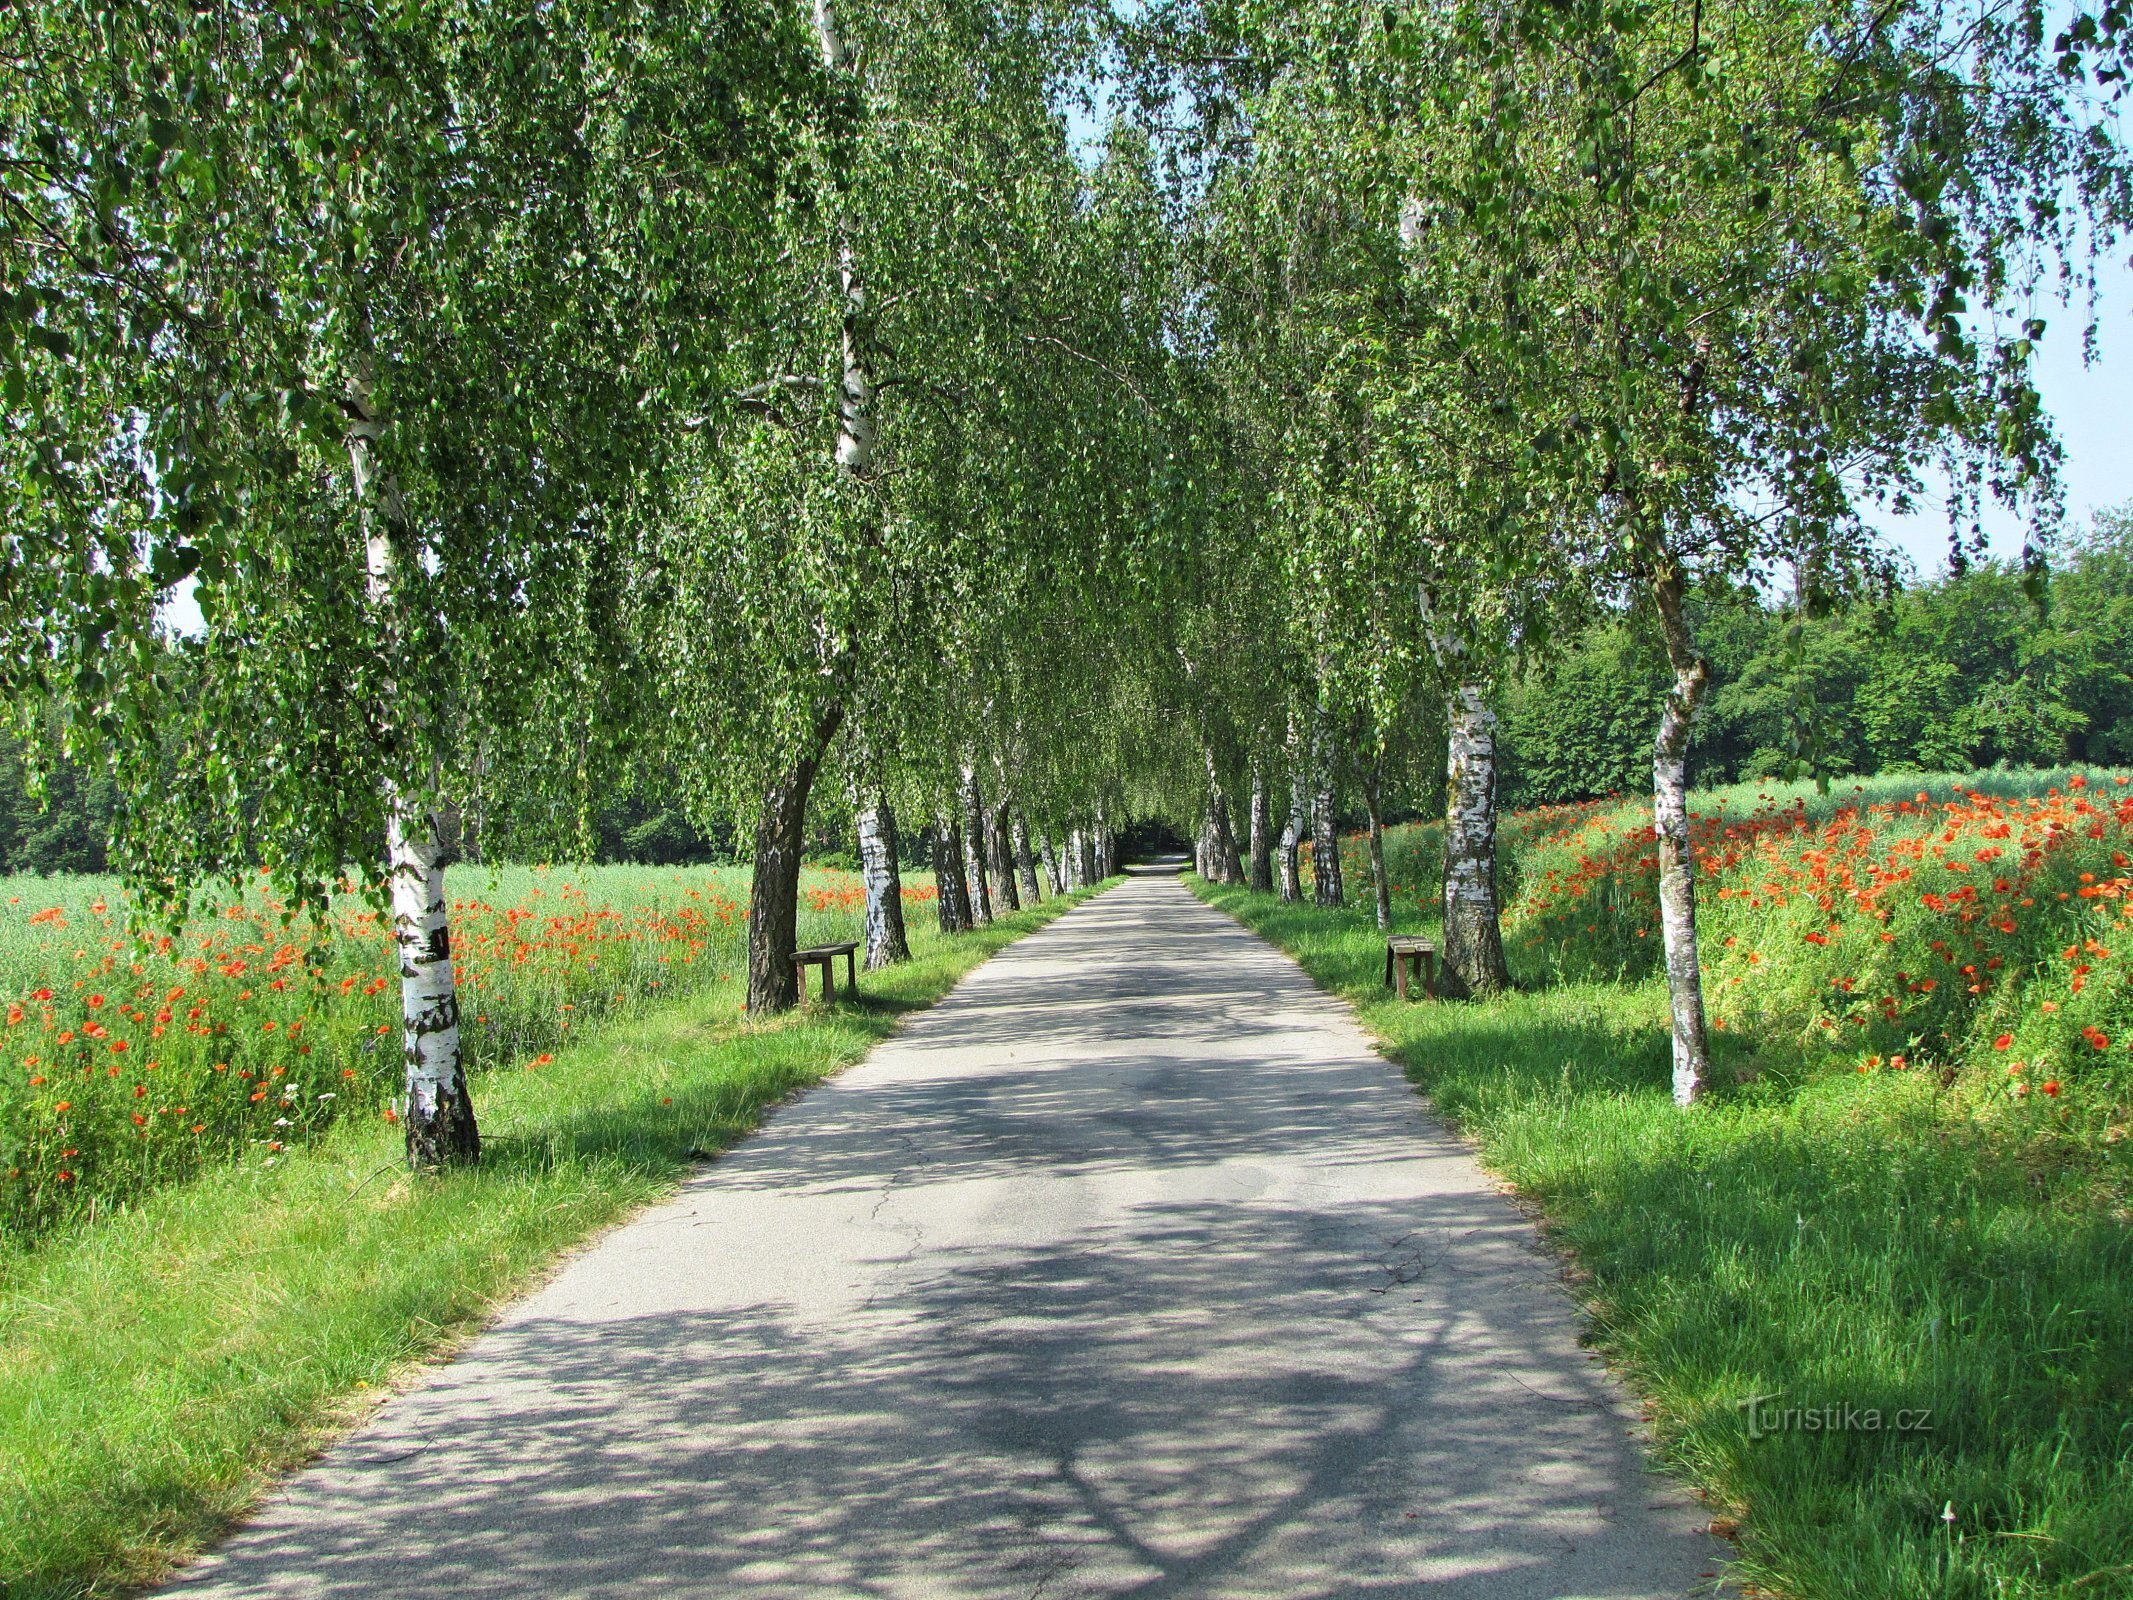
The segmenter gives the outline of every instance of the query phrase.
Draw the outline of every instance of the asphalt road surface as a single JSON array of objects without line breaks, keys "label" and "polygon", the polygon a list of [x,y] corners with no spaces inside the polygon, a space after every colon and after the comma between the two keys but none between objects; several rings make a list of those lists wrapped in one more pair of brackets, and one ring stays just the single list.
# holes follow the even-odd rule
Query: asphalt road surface
[{"label": "asphalt road surface", "polygon": [[1723,1552],[1686,1494],[1647,1466],[1632,1407],[1577,1342],[1578,1320],[1533,1232],[1356,1028],[1289,960],[1160,874],[1140,874],[1005,950],[857,1068],[796,1100],[662,1205],[603,1237],[450,1362],[284,1486],[252,1522],[169,1587],[181,1597],[895,1597],[1258,1596],[1627,1597],[1707,1593]]}]

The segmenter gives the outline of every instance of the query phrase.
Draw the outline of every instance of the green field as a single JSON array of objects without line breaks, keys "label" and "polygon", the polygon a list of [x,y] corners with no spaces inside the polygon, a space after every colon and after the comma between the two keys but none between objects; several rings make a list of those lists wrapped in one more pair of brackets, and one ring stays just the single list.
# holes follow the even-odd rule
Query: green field
[{"label": "green field", "polygon": [[[1382,943],[1366,908],[1330,912],[1203,884],[1201,893],[1294,953],[1321,983],[1347,996],[1411,1079],[1539,1213],[1569,1256],[1599,1347],[1650,1405],[1664,1458],[1702,1492],[1740,1549],[1739,1580],[1815,1598],[2133,1595],[2133,1196],[2122,940],[2129,814],[2116,774],[1891,778],[1827,795],[1766,785],[1696,797],[1705,863],[1703,933],[1722,1070],[1712,1100],[1684,1114],[1671,1104],[1665,993],[1652,971],[1648,811],[1606,802],[1507,821],[1508,942],[1522,991],[1488,1003],[1398,1005],[1381,988]],[[1428,931],[1434,828],[1394,832],[1401,931]]]}]

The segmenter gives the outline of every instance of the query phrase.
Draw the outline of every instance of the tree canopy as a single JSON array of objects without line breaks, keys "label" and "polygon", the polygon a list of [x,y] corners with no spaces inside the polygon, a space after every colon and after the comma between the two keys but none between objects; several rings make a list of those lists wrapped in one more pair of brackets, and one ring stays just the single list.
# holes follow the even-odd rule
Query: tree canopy
[{"label": "tree canopy", "polygon": [[[1444,794],[1446,962],[1458,990],[1501,988],[1494,823],[1507,783],[1561,789],[1562,744],[1653,784],[1680,1099],[1707,1073],[1685,794],[1723,726],[1813,766],[2120,740],[2117,669],[2078,639],[2118,623],[2118,600],[2046,575],[2059,450],[2029,373],[2133,205],[2116,115],[2128,42],[2116,6],[1886,5],[1780,0],[1325,5],[1179,0],[1121,9],[1067,0],[635,0],[536,6],[349,0],[284,15],[228,2],[59,0],[0,21],[0,667],[36,775],[55,760],[108,785],[113,858],[166,920],[204,883],[262,866],[302,908],[350,876],[391,902],[402,953],[411,1153],[448,1160],[478,1148],[458,1052],[443,861],[472,818],[545,853],[593,849],[623,798],[652,794],[677,832],[752,845],[750,1007],[791,1005],[793,902],[809,822],[855,833],[868,882],[870,962],[900,955],[899,814],[927,837],[948,925],[1106,869],[1128,818],[1159,813],[1199,836],[1202,869],[1299,894],[1306,837],[1320,900],[1341,900],[1336,828]],[[1933,598],[1896,601],[1874,509],[1917,500],[1932,473],[1954,484],[1959,557],[1995,498],[2039,529],[2025,567],[1963,579],[1961,606],[2103,608],[2014,649],[2024,708],[1947,735],[1952,688],[1864,664],[1887,634],[1828,619],[1855,598],[1888,628],[1941,627]],[[1601,736],[1535,689],[1611,650],[1622,693]]]}]

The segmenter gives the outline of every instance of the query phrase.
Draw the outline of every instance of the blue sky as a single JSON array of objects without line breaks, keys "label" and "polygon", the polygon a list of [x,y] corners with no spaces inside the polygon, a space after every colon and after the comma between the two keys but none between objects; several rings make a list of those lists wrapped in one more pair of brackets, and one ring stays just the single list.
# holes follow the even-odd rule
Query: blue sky
[{"label": "blue sky", "polygon": [[[2113,261],[2101,266],[2095,362],[2083,365],[2080,335],[2086,319],[2085,305],[2042,307],[2049,326],[2037,358],[2036,382],[2065,447],[2062,469],[2069,532],[2085,529],[2096,510],[2133,501],[2133,273],[2125,264],[2126,245],[2121,244]],[[1932,576],[1946,568],[1947,526],[1944,511],[1928,506],[1908,518],[1880,517],[1880,530],[1910,557],[1922,576]],[[1985,523],[1993,554],[2011,558],[2020,553],[2023,531],[2015,518],[1988,510]]]}]

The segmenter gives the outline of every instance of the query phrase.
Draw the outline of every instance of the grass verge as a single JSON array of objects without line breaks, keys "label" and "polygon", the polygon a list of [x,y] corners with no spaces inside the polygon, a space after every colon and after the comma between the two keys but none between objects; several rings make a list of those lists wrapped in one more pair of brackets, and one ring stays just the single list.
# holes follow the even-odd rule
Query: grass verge
[{"label": "grass verge", "polygon": [[1201,896],[1294,955],[1321,985],[1343,996],[1442,1115],[1477,1144],[1481,1159],[1538,1209],[1551,1236],[1568,1251],[1597,1345],[1650,1406],[1664,1461],[1700,1489],[1740,1552],[1733,1578],[1751,1589],[1824,1600],[2133,1596],[2133,1233],[2122,1189],[2065,1145],[2019,1138],[1979,1122],[1927,1075],[1837,1075],[1740,1085],[1686,1115],[1670,1105],[1664,993],[1658,982],[1572,983],[1467,1005],[1398,1004],[1381,988],[1383,944],[1366,910],[1328,911],[1189,880]]},{"label": "grass verge", "polygon": [[670,1007],[616,1022],[530,1068],[493,1070],[475,1080],[487,1147],[480,1167],[429,1177],[403,1170],[399,1130],[376,1119],[342,1125],[272,1169],[216,1169],[0,1262],[0,1594],[19,1600],[111,1594],[151,1580],[212,1539],[256,1500],[272,1475],[304,1459],[417,1364],[451,1347],[589,1234],[670,1191],[696,1160],[741,1138],[768,1106],[860,1059],[909,1012],[931,1004],[990,953],[1055,917],[1080,896],[1048,902],[954,939],[914,928],[912,963],[862,979],[860,998],[754,1025],[739,1017],[730,991],[699,993]]}]

